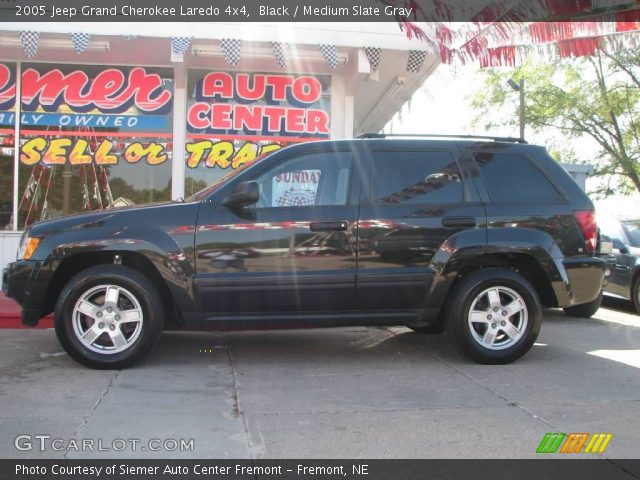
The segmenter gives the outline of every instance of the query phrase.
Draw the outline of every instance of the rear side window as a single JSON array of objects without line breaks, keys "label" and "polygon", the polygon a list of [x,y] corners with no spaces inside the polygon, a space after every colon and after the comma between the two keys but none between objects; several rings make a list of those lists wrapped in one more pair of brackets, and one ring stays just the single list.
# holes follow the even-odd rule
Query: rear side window
[{"label": "rear side window", "polygon": [[563,202],[563,198],[549,180],[531,161],[524,157],[516,155],[498,153],[480,152],[474,155],[484,178],[491,201],[499,203],[556,203]]},{"label": "rear side window", "polygon": [[373,152],[372,165],[371,195],[373,203],[394,204],[441,203],[457,203],[463,201],[463,186],[460,172],[453,157],[449,152],[435,151],[415,151],[382,150]]}]

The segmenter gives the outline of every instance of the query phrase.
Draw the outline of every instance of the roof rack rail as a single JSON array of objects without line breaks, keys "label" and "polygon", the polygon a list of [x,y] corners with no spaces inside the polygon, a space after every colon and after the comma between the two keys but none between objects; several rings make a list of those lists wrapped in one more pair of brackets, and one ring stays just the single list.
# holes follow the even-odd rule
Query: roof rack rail
[{"label": "roof rack rail", "polygon": [[397,138],[446,138],[469,139],[479,139],[490,140],[500,142],[519,143],[524,144],[528,143],[524,139],[515,137],[488,136],[476,135],[459,135],[441,134],[443,135],[435,134],[395,134],[373,133],[364,133],[356,137],[358,139],[374,139]]}]

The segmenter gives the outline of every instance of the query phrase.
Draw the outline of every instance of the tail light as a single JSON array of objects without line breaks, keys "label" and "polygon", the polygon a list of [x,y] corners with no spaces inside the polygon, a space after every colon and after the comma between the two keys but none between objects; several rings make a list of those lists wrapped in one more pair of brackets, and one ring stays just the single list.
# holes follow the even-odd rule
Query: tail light
[{"label": "tail light", "polygon": [[596,252],[597,240],[597,224],[595,218],[595,214],[593,210],[586,210],[582,211],[574,211],[573,215],[586,243],[588,251],[592,253]]}]

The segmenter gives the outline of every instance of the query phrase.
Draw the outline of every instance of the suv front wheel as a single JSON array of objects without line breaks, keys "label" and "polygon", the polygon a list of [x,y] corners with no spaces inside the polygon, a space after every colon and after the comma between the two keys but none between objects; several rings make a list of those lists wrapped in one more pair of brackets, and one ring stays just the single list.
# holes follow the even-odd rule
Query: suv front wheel
[{"label": "suv front wheel", "polygon": [[461,279],[448,299],[447,330],[459,350],[479,363],[490,364],[505,364],[515,361],[529,351],[534,344],[540,330],[542,315],[541,303],[536,291],[528,281],[520,275],[512,271],[504,269],[491,268],[476,271]]},{"label": "suv front wheel", "polygon": [[161,299],[155,287],[147,278],[137,271],[122,265],[99,265],[87,269],[74,276],[67,284],[59,297],[55,311],[55,327],[57,336],[61,344],[68,354],[77,361],[89,367],[99,369],[121,369],[132,365],[144,357],[156,344],[163,329],[164,315]]}]

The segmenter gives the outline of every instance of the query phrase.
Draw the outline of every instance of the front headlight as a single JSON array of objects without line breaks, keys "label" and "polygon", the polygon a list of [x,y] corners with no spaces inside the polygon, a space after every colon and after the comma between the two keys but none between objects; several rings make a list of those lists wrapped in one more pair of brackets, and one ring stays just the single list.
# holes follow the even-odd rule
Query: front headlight
[{"label": "front headlight", "polygon": [[20,244],[17,255],[17,260],[28,260],[32,257],[36,250],[39,244],[40,239],[36,237],[30,237],[25,233],[22,238]]}]

